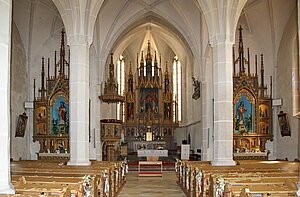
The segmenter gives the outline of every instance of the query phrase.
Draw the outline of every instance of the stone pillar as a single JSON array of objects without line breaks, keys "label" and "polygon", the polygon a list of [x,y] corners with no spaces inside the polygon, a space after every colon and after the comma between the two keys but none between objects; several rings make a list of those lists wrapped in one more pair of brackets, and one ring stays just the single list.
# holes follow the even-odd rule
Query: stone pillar
[{"label": "stone pillar", "polygon": [[233,90],[232,67],[232,50],[233,42],[217,40],[217,41],[213,43],[213,82],[214,104],[214,115],[213,113],[214,121],[214,157],[212,165],[235,165],[235,162],[233,160]]},{"label": "stone pillar", "polygon": [[89,156],[89,132],[88,128],[89,120],[89,45],[87,41],[87,36],[83,35],[78,35],[74,36],[70,36],[70,77],[70,160],[67,165],[90,165]]},{"label": "stone pillar", "polygon": [[0,194],[14,194],[14,189],[10,182],[11,181],[10,172],[10,112],[10,70],[11,40],[11,36],[12,4],[11,0],[4,0],[0,2],[0,22],[1,26],[0,33],[0,102],[0,155],[1,153],[0,162]]},{"label": "stone pillar", "polygon": [[[297,4],[298,18],[298,33],[300,29],[300,13],[299,15],[300,11],[300,1],[298,0]],[[297,186],[298,190],[297,192],[297,196],[300,196],[300,165],[298,171],[299,180]],[[299,148],[299,142],[300,140],[298,140],[298,158],[299,156],[300,151]],[[299,45],[300,47],[300,39],[298,39]],[[300,55],[299,56],[299,60],[298,60],[300,64]],[[298,52],[300,54],[300,48]]]}]

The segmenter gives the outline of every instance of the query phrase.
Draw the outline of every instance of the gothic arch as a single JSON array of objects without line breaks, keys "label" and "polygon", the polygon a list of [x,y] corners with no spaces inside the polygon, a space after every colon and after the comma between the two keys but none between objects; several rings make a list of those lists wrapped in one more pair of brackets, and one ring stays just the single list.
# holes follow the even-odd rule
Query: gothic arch
[{"label": "gothic arch", "polygon": [[[193,42],[191,38],[184,31],[179,25],[174,22],[169,21],[163,16],[159,14],[152,12],[145,13],[140,13],[135,16],[132,16],[133,20],[123,24],[115,35],[113,35],[113,39],[109,40],[105,40],[103,44],[103,49],[111,49],[111,51],[104,51],[100,52],[103,60],[107,60],[110,52],[115,50],[125,37],[127,37],[127,39],[130,32],[139,33],[137,32],[142,30],[137,27],[141,27],[143,24],[150,23],[154,24],[160,27],[163,33],[168,35],[169,37],[173,37],[178,39],[182,46],[186,46],[185,48],[189,55],[194,56],[199,54],[193,46]],[[173,46],[169,45],[173,51],[176,51]],[[110,33],[108,31],[108,36]],[[129,39],[133,40],[134,38]]]}]

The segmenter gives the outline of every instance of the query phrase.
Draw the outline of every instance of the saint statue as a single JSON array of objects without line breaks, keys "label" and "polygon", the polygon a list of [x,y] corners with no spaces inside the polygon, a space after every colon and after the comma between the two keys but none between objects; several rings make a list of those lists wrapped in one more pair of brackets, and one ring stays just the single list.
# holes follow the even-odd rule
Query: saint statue
[{"label": "saint statue", "polygon": [[240,125],[244,124],[244,115],[247,111],[247,110],[244,106],[244,101],[241,101],[238,107],[238,113],[240,121]]},{"label": "saint statue", "polygon": [[67,115],[67,110],[63,102],[60,102],[60,107],[58,109],[60,121],[59,124],[61,125],[66,123]]}]

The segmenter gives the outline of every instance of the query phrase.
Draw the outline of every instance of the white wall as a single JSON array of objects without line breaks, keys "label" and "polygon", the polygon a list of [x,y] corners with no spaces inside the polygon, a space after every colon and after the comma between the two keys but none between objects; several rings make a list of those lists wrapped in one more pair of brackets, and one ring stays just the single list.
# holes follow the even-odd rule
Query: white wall
[{"label": "white wall", "polygon": [[[297,25],[295,25],[297,22],[297,12],[295,9],[292,13],[283,33],[283,36],[280,43],[277,55],[278,60],[277,61],[277,73],[276,77],[277,81],[277,98],[283,98],[283,104],[280,108],[276,107],[274,115],[274,129],[275,141],[274,139],[275,146],[274,148],[276,152],[276,157],[282,159],[287,158],[290,160],[299,159],[299,150],[298,146],[299,142],[299,120],[294,116],[293,109],[298,107],[294,105],[293,98],[293,81],[294,75],[298,75],[300,73],[294,73],[294,68],[299,67],[298,60],[298,52]],[[291,136],[282,137],[280,131],[276,115],[281,111],[285,111],[288,115],[291,132]]]},{"label": "white wall", "polygon": [[30,131],[27,125],[24,137],[15,137],[17,123],[19,115],[25,112],[27,113],[24,108],[24,103],[28,97],[28,93],[27,89],[28,85],[28,78],[26,56],[24,46],[17,28],[13,22],[12,29],[12,54],[11,75],[12,73],[11,82],[11,156],[14,160],[25,159],[30,159],[29,145],[30,135]]}]

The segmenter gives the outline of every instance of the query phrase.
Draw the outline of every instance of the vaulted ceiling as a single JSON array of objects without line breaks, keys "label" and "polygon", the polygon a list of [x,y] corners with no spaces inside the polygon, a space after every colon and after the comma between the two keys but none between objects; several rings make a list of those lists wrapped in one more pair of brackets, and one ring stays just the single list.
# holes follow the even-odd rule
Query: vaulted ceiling
[{"label": "vaulted ceiling", "polygon": [[100,10],[96,23],[95,38],[98,42],[94,43],[99,55],[105,60],[111,51],[118,55],[124,53],[132,61],[136,61],[136,53],[142,51],[149,39],[154,50],[157,50],[161,55],[167,59],[171,59],[175,54],[183,58],[187,55],[193,56],[195,54],[199,54],[200,48],[200,31],[201,14],[196,1],[192,0],[183,1],[179,0],[170,1],[166,0],[130,0],[124,1],[110,0],[104,2]]}]

